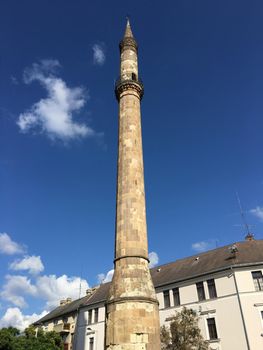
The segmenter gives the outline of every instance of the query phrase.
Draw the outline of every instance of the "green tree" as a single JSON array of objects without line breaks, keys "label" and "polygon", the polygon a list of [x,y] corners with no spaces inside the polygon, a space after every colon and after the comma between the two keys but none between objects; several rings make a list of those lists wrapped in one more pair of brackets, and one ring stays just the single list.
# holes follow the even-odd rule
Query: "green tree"
[{"label": "green tree", "polygon": [[161,326],[161,344],[162,350],[209,350],[208,342],[203,339],[201,332],[198,326],[198,316],[196,312],[192,309],[188,309],[184,307],[181,312],[176,312],[175,316],[173,316],[169,327]]},{"label": "green tree", "polygon": [[13,343],[15,339],[15,338],[19,333],[19,332],[16,328],[10,327],[8,328],[6,328],[0,329],[0,350],[13,350]]},{"label": "green tree", "polygon": [[62,350],[62,340],[59,334],[55,332],[47,332],[45,333],[40,330],[40,331],[36,333],[35,329],[32,325],[25,330],[22,335],[17,329],[12,327],[0,329],[0,350]]}]

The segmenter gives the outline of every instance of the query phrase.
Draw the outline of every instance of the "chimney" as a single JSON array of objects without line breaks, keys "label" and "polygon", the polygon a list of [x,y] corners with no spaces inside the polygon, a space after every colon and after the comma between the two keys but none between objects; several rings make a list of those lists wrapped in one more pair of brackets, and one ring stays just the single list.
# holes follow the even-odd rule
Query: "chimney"
[{"label": "chimney", "polygon": [[62,306],[66,304],[67,303],[65,299],[61,299],[63,300],[60,300],[60,306]]},{"label": "chimney", "polygon": [[72,298],[70,297],[69,296],[66,300],[67,305],[68,304],[72,302]]},{"label": "chimney", "polygon": [[86,296],[87,296],[91,297],[94,292],[95,292],[98,287],[93,287],[95,288],[90,288],[86,290]]}]

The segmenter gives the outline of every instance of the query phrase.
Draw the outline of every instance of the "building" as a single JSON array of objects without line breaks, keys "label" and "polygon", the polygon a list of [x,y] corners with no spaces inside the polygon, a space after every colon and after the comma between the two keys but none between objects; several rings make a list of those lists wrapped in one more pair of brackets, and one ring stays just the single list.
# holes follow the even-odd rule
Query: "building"
[{"label": "building", "polygon": [[[159,303],[159,313],[161,325],[168,324],[172,316],[184,306],[196,310],[199,316],[199,324],[203,337],[209,341],[211,350],[259,350],[263,349],[263,240],[248,240],[222,247],[150,269]],[[46,330],[55,330],[63,334],[66,344],[65,349],[84,350],[103,350],[105,339],[105,304],[111,283],[105,283],[91,291],[85,297],[67,304],[61,305],[36,323],[36,325]]]}]

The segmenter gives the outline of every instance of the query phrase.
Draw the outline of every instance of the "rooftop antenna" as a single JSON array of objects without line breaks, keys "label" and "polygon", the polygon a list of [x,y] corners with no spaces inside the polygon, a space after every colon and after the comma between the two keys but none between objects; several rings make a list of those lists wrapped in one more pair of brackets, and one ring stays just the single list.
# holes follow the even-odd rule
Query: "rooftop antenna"
[{"label": "rooftop antenna", "polygon": [[248,224],[246,220],[245,214],[242,207],[239,195],[237,191],[236,192],[236,196],[238,203],[240,211],[240,213],[243,223],[246,235],[245,239],[249,240],[253,239],[253,235],[250,231],[249,227],[251,226],[249,225]]},{"label": "rooftop antenna", "polygon": [[79,289],[79,298],[78,298],[79,300],[81,296],[82,282],[82,265],[81,268],[80,276]]}]

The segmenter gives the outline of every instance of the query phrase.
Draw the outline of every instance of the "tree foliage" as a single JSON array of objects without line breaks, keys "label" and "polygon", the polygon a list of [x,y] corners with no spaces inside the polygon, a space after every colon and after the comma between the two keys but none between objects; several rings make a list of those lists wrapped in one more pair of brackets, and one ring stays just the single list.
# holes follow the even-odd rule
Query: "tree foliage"
[{"label": "tree foliage", "polygon": [[55,332],[45,332],[45,333],[41,330],[36,333],[36,332],[33,326],[29,326],[21,335],[20,331],[13,327],[5,328],[0,329],[0,350],[62,350],[62,342],[61,338],[59,334]]},{"label": "tree foliage", "polygon": [[208,342],[203,339],[201,332],[198,326],[198,317],[196,312],[192,309],[188,309],[184,307],[181,312],[178,312],[173,316],[169,327],[163,326],[161,328],[161,342],[162,350],[209,350]]}]

